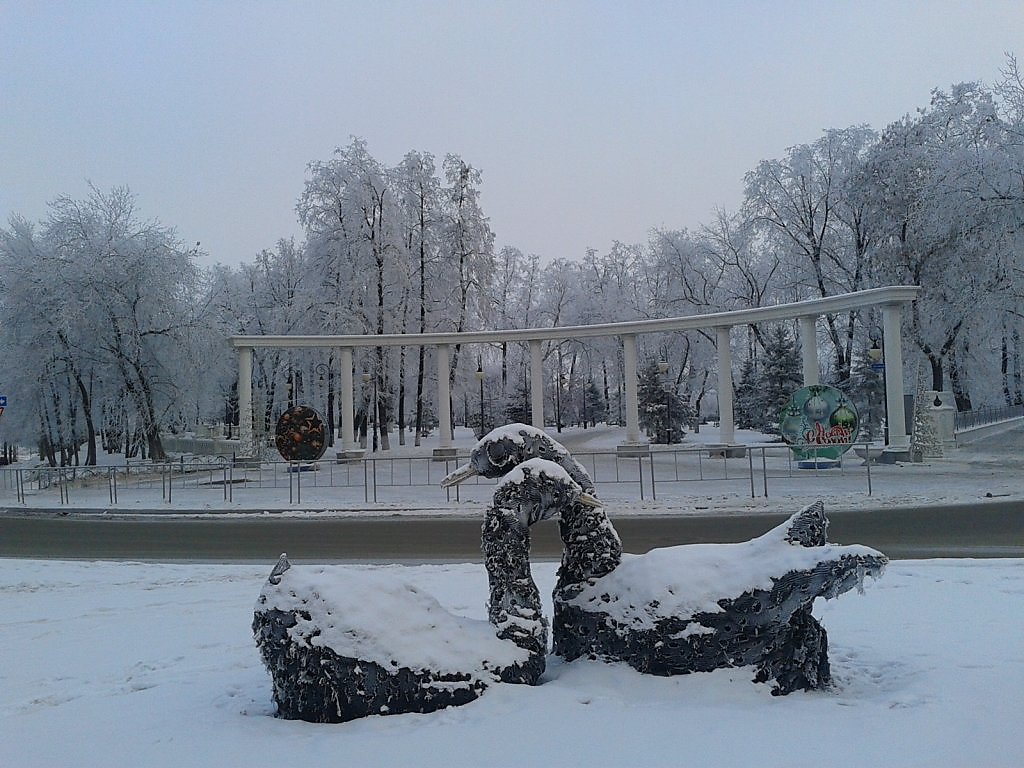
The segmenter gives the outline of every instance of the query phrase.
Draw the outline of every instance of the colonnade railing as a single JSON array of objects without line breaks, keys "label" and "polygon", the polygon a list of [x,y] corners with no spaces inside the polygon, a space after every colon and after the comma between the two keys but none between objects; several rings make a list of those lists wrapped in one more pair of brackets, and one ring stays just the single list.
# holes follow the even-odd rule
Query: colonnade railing
[{"label": "colonnade railing", "polygon": [[[460,455],[441,461],[428,457],[383,457],[368,455],[341,462],[236,461],[229,457],[180,459],[166,462],[92,467],[0,468],[0,503],[31,508],[69,508],[125,510],[148,512],[200,511],[208,513],[291,509],[332,510],[375,508],[457,510],[459,503],[489,503],[495,482],[478,478],[451,489],[440,488],[440,480],[468,457]],[[857,442],[832,469],[815,466],[803,470],[784,443],[733,445],[728,451],[707,447],[658,447],[631,457],[615,451],[580,451],[573,454],[591,474],[600,497],[608,503],[655,502],[696,509],[710,497],[725,494],[739,500],[795,491],[811,495],[873,494],[878,484],[884,485],[888,469],[867,459],[877,455],[878,446]]]}]

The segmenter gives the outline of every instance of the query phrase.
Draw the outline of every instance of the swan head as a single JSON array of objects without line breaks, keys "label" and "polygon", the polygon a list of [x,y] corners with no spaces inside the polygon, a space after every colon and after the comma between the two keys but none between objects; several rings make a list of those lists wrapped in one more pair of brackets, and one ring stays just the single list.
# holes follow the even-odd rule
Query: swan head
[{"label": "swan head", "polygon": [[567,450],[542,430],[526,424],[516,423],[496,428],[480,439],[470,454],[469,461],[452,472],[441,481],[441,487],[451,487],[476,475],[492,479],[502,477],[518,465],[531,458],[540,458],[555,461],[565,461],[570,458]]}]

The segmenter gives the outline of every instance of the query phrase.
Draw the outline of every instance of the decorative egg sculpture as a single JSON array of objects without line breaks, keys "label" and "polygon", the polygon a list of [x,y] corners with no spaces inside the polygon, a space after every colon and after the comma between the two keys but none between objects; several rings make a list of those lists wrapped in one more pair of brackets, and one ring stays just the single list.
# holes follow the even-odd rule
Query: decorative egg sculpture
[{"label": "decorative egg sculpture", "polygon": [[316,461],[323,455],[326,449],[326,426],[316,411],[309,406],[297,405],[285,411],[278,420],[275,431],[275,443],[279,453],[286,461]]}]

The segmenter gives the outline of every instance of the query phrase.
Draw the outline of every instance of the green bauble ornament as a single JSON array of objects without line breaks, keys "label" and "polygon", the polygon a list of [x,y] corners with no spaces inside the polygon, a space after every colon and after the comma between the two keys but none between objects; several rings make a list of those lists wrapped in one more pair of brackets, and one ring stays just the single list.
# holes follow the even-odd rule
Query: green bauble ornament
[{"label": "green bauble ornament", "polygon": [[842,405],[831,414],[829,422],[831,426],[841,426],[853,431],[857,423],[857,416],[855,412],[845,405]]}]

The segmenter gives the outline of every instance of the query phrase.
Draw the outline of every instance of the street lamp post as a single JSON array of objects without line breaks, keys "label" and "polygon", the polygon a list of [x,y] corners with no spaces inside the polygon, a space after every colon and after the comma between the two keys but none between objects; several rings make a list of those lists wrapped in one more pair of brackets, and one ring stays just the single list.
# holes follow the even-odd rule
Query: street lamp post
[{"label": "street lamp post", "polygon": [[587,403],[589,392],[592,382],[588,379],[583,385],[582,401],[583,421],[583,427],[586,431],[589,425],[588,422],[588,403]]},{"label": "street lamp post", "polygon": [[485,374],[482,368],[482,361],[478,359],[478,368],[475,375],[479,383],[480,411],[479,438],[483,437],[485,433],[484,416],[484,384]]},{"label": "street lamp post", "polygon": [[556,377],[555,393],[556,399],[556,432],[562,433],[563,423],[561,409],[562,389],[567,389],[569,383],[567,374],[562,373],[560,369]]},{"label": "street lamp post", "polygon": [[328,427],[327,434],[327,442],[328,446],[334,446],[334,423],[333,400],[333,377],[330,365],[326,363],[320,363],[314,366],[314,371],[318,376],[321,387],[323,387],[326,377],[327,390],[326,388],[326,399],[325,416]]},{"label": "street lamp post", "polygon": [[885,375],[884,348],[880,347],[877,338],[872,338],[872,347],[867,350],[867,355],[871,363],[872,370],[876,372],[881,371],[883,401],[884,405],[884,411],[885,425],[883,433],[883,440],[885,445],[889,445],[889,425],[888,402]]}]

